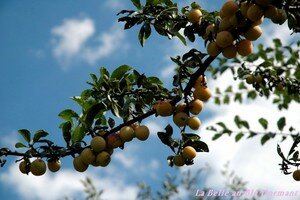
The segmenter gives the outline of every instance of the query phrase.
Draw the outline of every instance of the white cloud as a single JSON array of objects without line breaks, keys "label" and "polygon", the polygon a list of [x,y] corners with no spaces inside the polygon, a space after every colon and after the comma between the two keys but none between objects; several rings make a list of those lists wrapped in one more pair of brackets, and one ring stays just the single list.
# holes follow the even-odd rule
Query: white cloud
[{"label": "white cloud", "polygon": [[117,0],[111,1],[112,0],[107,0],[104,5],[109,8],[114,9],[112,10],[119,9],[123,9],[125,5],[124,3],[125,2],[121,0]]},{"label": "white cloud", "polygon": [[[107,199],[113,200],[122,199],[134,199],[137,194],[137,189],[136,185],[128,184],[123,177],[119,176],[118,177],[118,173],[112,173],[100,176],[98,175],[101,168],[94,169],[90,169],[84,173],[78,173],[71,170],[62,170],[58,173],[52,174],[48,172],[44,175],[40,177],[36,177],[32,175],[24,175],[19,172],[17,164],[12,164],[7,171],[0,175],[0,180],[2,184],[14,188],[15,192],[19,194],[24,200],[39,199],[49,200],[56,199],[61,199],[65,197],[69,197],[74,198],[83,197],[83,185],[80,180],[84,180],[86,176],[87,177],[91,177],[93,182],[97,189],[104,189],[104,192],[102,198]],[[106,168],[111,170],[115,168]]]},{"label": "white cloud", "polygon": [[[53,53],[54,57],[58,60],[64,70],[69,69],[71,64],[72,64],[76,61],[83,61],[88,63],[92,65],[99,60],[107,57],[118,50],[119,51],[128,49],[129,46],[127,42],[124,41],[125,37],[125,33],[122,30],[121,25],[113,24],[111,28],[107,31],[94,36],[96,32],[96,28],[93,20],[87,17],[83,18],[77,18],[65,19],[61,25],[54,27],[51,31],[53,38]],[[88,44],[91,40],[94,44]]]},{"label": "white cloud", "polygon": [[17,136],[19,136],[17,132],[18,131],[11,131],[11,132],[2,136],[1,135],[1,140],[0,142],[1,146],[13,149],[15,148],[15,144],[19,141],[24,141]]},{"label": "white cloud", "polygon": [[287,23],[282,24],[284,25],[279,25],[281,26],[271,23],[267,23],[269,24],[264,24],[262,27],[263,30],[262,41],[265,45],[269,46],[273,46],[273,39],[276,38],[280,38],[283,45],[289,45],[292,41],[299,40],[300,38],[299,34],[295,34],[291,35],[292,32],[288,27]]},{"label": "white cloud", "polygon": [[78,19],[75,18],[71,19],[65,19],[61,25],[54,27],[51,31],[55,38],[54,43],[53,53],[55,57],[61,61],[63,65],[68,65],[72,58],[76,56],[82,49],[86,42],[95,32],[95,26],[93,20],[89,18],[80,18]]}]

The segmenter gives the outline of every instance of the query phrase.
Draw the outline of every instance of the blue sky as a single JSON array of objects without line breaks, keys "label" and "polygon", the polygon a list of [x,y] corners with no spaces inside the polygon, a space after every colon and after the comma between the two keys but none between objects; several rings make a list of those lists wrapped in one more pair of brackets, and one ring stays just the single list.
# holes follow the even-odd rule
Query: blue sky
[{"label": "blue sky", "polygon": [[[20,138],[16,131],[22,127],[34,131],[42,128],[50,133],[50,138],[63,145],[62,137],[58,126],[61,122],[57,115],[62,110],[66,108],[79,109],[69,97],[80,94],[83,89],[88,88],[89,73],[98,73],[99,67],[104,66],[111,70],[122,64],[127,64],[148,75],[156,75],[170,85],[172,75],[174,67],[168,58],[183,53],[192,46],[204,46],[200,41],[185,48],[177,39],[171,40],[159,37],[155,34],[148,40],[144,48],[140,47],[137,37],[137,29],[122,32],[122,24],[118,24],[116,13],[123,8],[132,8],[129,0],[103,1],[98,0],[82,1],[77,0],[53,1],[29,1],[3,0],[0,4],[0,67],[0,95],[1,103],[0,124],[1,146],[11,146]],[[118,150],[113,156],[111,165],[104,169],[90,169],[84,174],[75,173],[72,169],[70,159],[63,159],[63,169],[56,174],[48,173],[42,177],[27,176],[20,174],[14,163],[14,159],[10,159],[5,167],[0,170],[0,199],[41,199],[47,194],[49,199],[61,198],[67,195],[71,196],[81,191],[82,186],[79,180],[87,176],[92,177],[100,188],[106,190],[105,197],[116,200],[116,194],[121,192],[132,198],[136,193],[136,182],[145,181],[155,189],[160,187],[160,183],[166,173],[177,174],[182,172],[167,166],[166,157],[171,153],[167,147],[163,146],[154,133],[160,130],[168,123],[168,119],[163,118],[157,119],[151,118],[143,122],[149,126],[153,134],[148,141],[143,143],[136,141],[129,144],[124,151]],[[245,162],[240,152],[245,155],[252,146],[258,144],[260,140],[243,141],[236,145],[231,138],[226,138],[215,143],[209,141],[211,136],[203,128],[198,132],[210,145],[212,152],[206,156],[202,154],[196,160],[196,164],[189,169],[195,170],[207,163],[213,166],[211,172],[206,174],[199,186],[205,185],[215,187],[222,187],[222,181],[218,180],[218,174],[223,164],[228,160],[232,160],[232,166],[253,185],[265,186],[269,182],[268,178],[278,176],[284,185],[272,183],[269,187],[280,189],[289,186],[294,187],[292,180],[280,174],[277,165],[279,161],[274,152],[277,140],[263,148],[259,147],[252,151],[261,153],[261,157],[252,158],[252,154],[247,157],[253,161]],[[269,108],[264,114],[268,117],[274,117],[274,108],[266,100],[259,100],[260,104],[252,104],[248,102],[245,106],[235,105],[224,108],[217,107],[210,103],[200,117],[206,126],[220,120],[226,121],[237,113],[250,113],[247,117],[250,121],[256,116],[255,109]],[[299,36],[289,36],[289,31],[286,27],[282,28],[268,23],[264,24],[265,34],[260,41],[270,45],[270,33],[283,39],[286,44],[294,40],[299,40]],[[249,166],[253,166],[255,159],[262,161],[266,158],[270,159],[270,166],[259,169],[256,176],[250,176],[246,173]],[[220,7],[220,1],[206,1],[200,4],[210,10]],[[212,87],[233,83],[232,77],[226,76],[221,81],[213,83],[207,83]],[[279,114],[285,115],[295,124],[300,124],[296,112],[292,111]],[[265,170],[273,172],[263,180],[258,179],[259,175],[263,175]],[[299,105],[291,105],[294,110],[299,110]]]}]

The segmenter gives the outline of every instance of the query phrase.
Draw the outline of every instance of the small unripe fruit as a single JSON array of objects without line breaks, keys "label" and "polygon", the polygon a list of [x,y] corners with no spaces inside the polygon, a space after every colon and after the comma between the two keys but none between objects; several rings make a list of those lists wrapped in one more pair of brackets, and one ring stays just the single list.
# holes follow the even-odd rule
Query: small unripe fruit
[{"label": "small unripe fruit", "polygon": [[293,176],[294,180],[299,181],[300,181],[300,171],[298,168],[297,170],[293,172]]},{"label": "small unripe fruit", "polygon": [[110,154],[104,151],[102,152],[101,152],[97,155],[96,159],[96,163],[103,167],[107,166],[110,162],[111,161],[111,157]]},{"label": "small unripe fruit", "polygon": [[173,117],[173,119],[174,123],[178,126],[181,127],[186,125],[188,120],[188,115],[186,113],[182,112],[178,113]]},{"label": "small unripe fruit", "polygon": [[143,141],[147,140],[150,134],[150,132],[147,126],[142,125],[142,126],[137,127],[134,132],[136,138],[142,141]]},{"label": "small unripe fruit", "polygon": [[224,48],[231,45],[232,44],[234,40],[232,34],[228,31],[222,31],[218,33],[216,38],[216,42],[218,46]]},{"label": "small unripe fruit", "polygon": [[20,173],[27,174],[28,174],[30,167],[29,165],[27,168],[27,161],[24,160],[20,162],[19,165],[19,170],[22,172]]},{"label": "small unripe fruit", "polygon": [[253,50],[253,46],[251,41],[247,40],[243,40],[239,41],[236,45],[237,50],[238,54],[240,54],[242,56],[247,56],[251,54]]},{"label": "small unripe fruit", "polygon": [[278,91],[283,91],[284,89],[284,87],[282,83],[280,81],[278,84],[277,82],[276,89]]},{"label": "small unripe fruit", "polygon": [[49,160],[47,163],[48,169],[52,172],[57,172],[61,167],[61,161],[59,160]]},{"label": "small unripe fruit", "polygon": [[79,172],[83,172],[87,170],[88,166],[88,165],[83,162],[80,156],[78,156],[74,158],[73,162],[73,166],[75,170]]},{"label": "small unripe fruit", "polygon": [[234,58],[237,56],[237,51],[235,46],[233,45],[231,45],[227,47],[222,50],[222,53],[224,57],[229,59]]},{"label": "small unripe fruit", "polygon": [[37,159],[33,161],[30,166],[30,171],[33,175],[37,176],[41,176],[41,175],[45,174],[46,170],[46,165],[44,161],[40,159]]},{"label": "small unripe fruit", "polygon": [[254,81],[254,76],[251,74],[247,76],[246,79],[246,83],[251,84],[253,84],[255,80]]},{"label": "small unripe fruit", "polygon": [[211,96],[211,92],[209,88],[205,86],[197,85],[196,84],[195,89],[193,93],[194,99],[198,99],[205,102],[208,101]]},{"label": "small unripe fruit", "polygon": [[195,115],[197,115],[202,111],[203,107],[203,102],[201,100],[197,99],[193,100],[191,103],[190,101],[189,108],[190,113],[191,113]]},{"label": "small unripe fruit", "polygon": [[210,56],[214,56],[214,57],[218,55],[221,51],[221,49],[217,44],[216,42],[210,42],[207,46],[207,52]]},{"label": "small unripe fruit", "polygon": [[175,155],[173,158],[173,164],[176,166],[180,167],[184,165],[185,164],[185,160],[182,155]]},{"label": "small unripe fruit", "polygon": [[255,5],[253,5],[250,7],[249,8],[247,11],[247,18],[254,22],[255,21],[256,21],[263,17],[264,12],[260,6],[253,4]]},{"label": "small unripe fruit", "polygon": [[254,77],[254,81],[258,84],[262,83],[262,81],[263,79],[261,75],[255,75]]},{"label": "small unripe fruit", "polygon": [[200,24],[201,22],[202,17],[202,13],[201,10],[197,9],[191,9],[189,12],[187,17],[188,17],[189,22],[193,23],[194,24]]},{"label": "small unripe fruit", "polygon": [[183,148],[182,155],[183,157],[188,159],[191,160],[195,158],[197,154],[196,150],[191,146],[187,146]]},{"label": "small unripe fruit", "polygon": [[168,116],[172,115],[173,111],[173,106],[167,101],[162,101],[164,102],[159,102],[156,108],[156,111],[158,115],[163,116]]},{"label": "small unripe fruit", "polygon": [[126,127],[122,127],[119,133],[120,137],[123,142],[127,142],[131,141],[134,137],[134,132],[133,128],[132,128],[129,126],[124,126]]},{"label": "small unripe fruit", "polygon": [[195,116],[194,117],[190,117],[188,120],[188,126],[193,130],[198,130],[201,124],[201,122],[199,118]]},{"label": "small unripe fruit", "polygon": [[121,146],[122,144],[123,146],[123,142],[120,137],[119,134],[115,133],[112,133],[108,135],[106,139],[107,141],[107,145],[108,147],[117,148]]},{"label": "small unripe fruit", "polygon": [[258,39],[262,34],[262,29],[258,26],[252,26],[254,27],[250,27],[245,33],[244,36],[247,40],[254,41]]},{"label": "small unripe fruit", "polygon": [[102,151],[106,148],[106,142],[104,138],[100,136],[97,136],[93,137],[93,138],[90,143],[91,147],[93,150],[93,151],[98,153]]},{"label": "small unripe fruit", "polygon": [[85,148],[80,154],[80,155],[82,162],[88,165],[94,162],[95,158],[95,156],[93,152],[90,148]]}]

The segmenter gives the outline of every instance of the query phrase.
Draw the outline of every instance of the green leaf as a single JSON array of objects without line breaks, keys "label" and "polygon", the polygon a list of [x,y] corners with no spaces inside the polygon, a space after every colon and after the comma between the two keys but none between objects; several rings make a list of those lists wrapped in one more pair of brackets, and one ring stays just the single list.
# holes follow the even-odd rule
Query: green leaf
[{"label": "green leaf", "polygon": [[219,134],[215,134],[212,138],[212,140],[216,140],[220,138],[223,134],[221,133],[217,133]]},{"label": "green leaf", "polygon": [[67,121],[72,121],[72,118],[78,119],[79,117],[79,115],[74,111],[70,109],[66,109],[66,110],[61,111],[58,116]]},{"label": "green leaf", "polygon": [[191,140],[191,141],[195,141],[200,140],[201,137],[199,135],[192,133],[182,133],[182,137],[184,141]]},{"label": "green leaf", "polygon": [[166,134],[171,136],[173,133],[173,127],[169,124],[165,127],[166,133]]},{"label": "green leaf", "polygon": [[286,124],[286,118],[285,117],[281,117],[277,122],[278,129],[281,131],[282,131]]},{"label": "green leaf", "polygon": [[73,143],[79,142],[82,141],[82,140],[85,136],[85,132],[86,130],[83,124],[79,124],[74,130],[72,133],[72,139]]},{"label": "green leaf", "polygon": [[141,46],[144,46],[145,41],[148,39],[151,34],[151,28],[150,23],[146,22],[145,22],[143,26],[141,28],[139,32],[138,36]]},{"label": "green leaf", "polygon": [[152,84],[163,85],[163,83],[159,78],[155,77],[150,76],[152,77],[147,77],[147,81]]},{"label": "green leaf", "polygon": [[62,130],[63,136],[66,143],[69,144],[69,143],[71,139],[71,131],[72,125],[70,121],[69,121],[62,123],[60,126],[60,127]]},{"label": "green leaf", "polygon": [[263,145],[270,139],[275,137],[275,134],[271,133],[267,133],[269,134],[265,134],[261,139],[261,144]]},{"label": "green leaf", "polygon": [[92,126],[92,125],[97,114],[98,114],[104,111],[106,108],[105,104],[101,102],[102,103],[97,103],[91,106],[86,113],[83,119],[88,126]]},{"label": "green leaf", "polygon": [[241,132],[239,133],[235,136],[235,141],[237,142],[245,135]]},{"label": "green leaf", "polygon": [[131,1],[137,9],[141,9],[141,5],[140,0],[131,0]]},{"label": "green leaf", "polygon": [[175,144],[174,141],[171,136],[172,134],[164,132],[157,132],[157,134],[162,143],[168,146],[172,149],[173,152],[175,152],[175,150],[173,146],[171,145],[174,144]]},{"label": "green leaf", "polygon": [[209,150],[208,146],[205,142],[198,140],[194,141],[188,140],[185,144],[185,146],[191,146],[198,152],[209,152]]},{"label": "green leaf", "polygon": [[37,131],[36,132],[33,137],[33,142],[37,142],[40,138],[45,137],[49,134],[43,130],[39,130]]},{"label": "green leaf", "polygon": [[20,142],[18,142],[15,144],[15,148],[22,148],[27,147],[27,146]]},{"label": "green leaf", "polygon": [[122,65],[120,66],[116,69],[114,70],[111,76],[112,79],[116,79],[119,80],[128,72],[132,69],[130,66],[126,65]]},{"label": "green leaf", "polygon": [[262,118],[261,118],[258,120],[262,127],[266,130],[268,127],[268,121],[266,119]]},{"label": "green leaf", "polygon": [[187,44],[185,37],[178,32],[177,32],[173,33],[173,34],[178,37],[181,42],[186,46]]},{"label": "green leaf", "polygon": [[24,141],[30,142],[30,137],[31,139],[30,135],[31,135],[30,131],[29,131],[26,129],[21,129],[17,131],[19,132],[18,133],[22,135],[22,137],[26,140]]},{"label": "green leaf", "polygon": [[108,122],[109,127],[112,128],[115,126],[115,120],[113,120],[113,119],[109,117]]}]

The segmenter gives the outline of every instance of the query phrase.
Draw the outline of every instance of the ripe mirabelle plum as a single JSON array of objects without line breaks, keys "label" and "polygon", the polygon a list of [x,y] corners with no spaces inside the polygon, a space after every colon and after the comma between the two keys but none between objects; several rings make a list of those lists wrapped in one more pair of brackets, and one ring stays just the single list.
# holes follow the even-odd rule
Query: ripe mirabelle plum
[{"label": "ripe mirabelle plum", "polygon": [[200,9],[199,9],[193,8],[195,9],[191,9],[189,12],[187,17],[188,17],[189,22],[193,23],[194,24],[200,24],[201,22],[202,17],[202,13]]},{"label": "ripe mirabelle plum", "polygon": [[273,0],[255,0],[255,3],[259,5],[264,7],[268,6],[271,2]]},{"label": "ripe mirabelle plum", "polygon": [[112,133],[108,135],[106,139],[107,143],[107,147],[116,148],[121,147],[119,146],[123,145],[123,142],[119,134],[115,133]]},{"label": "ripe mirabelle plum", "polygon": [[187,146],[183,148],[182,155],[183,157],[188,159],[191,160],[195,158],[197,154],[196,150],[191,146]]},{"label": "ripe mirabelle plum", "polygon": [[210,56],[214,56],[214,57],[218,55],[220,52],[221,54],[222,49],[218,46],[216,42],[210,42],[207,46],[207,52]]},{"label": "ripe mirabelle plum", "polygon": [[232,44],[234,40],[232,34],[228,31],[222,31],[218,33],[216,38],[216,42],[218,46],[224,48],[228,46],[232,45]]},{"label": "ripe mirabelle plum", "polygon": [[194,99],[198,99],[205,102],[208,101],[211,96],[211,92],[209,88],[205,86],[197,85],[196,84],[195,89],[193,93]]},{"label": "ripe mirabelle plum", "polygon": [[182,112],[186,109],[187,105],[186,103],[181,103],[177,105],[175,111],[177,113]]},{"label": "ripe mirabelle plum", "polygon": [[242,56],[247,56],[251,54],[253,50],[253,46],[251,41],[245,39],[240,41],[236,44],[238,54],[240,54]]},{"label": "ripe mirabelle plum", "polygon": [[255,82],[254,75],[250,74],[246,77],[246,83],[251,84],[253,84]]},{"label": "ripe mirabelle plum", "polygon": [[195,116],[191,117],[188,119],[188,126],[193,130],[198,130],[201,124],[201,122],[199,118]]},{"label": "ripe mirabelle plum", "polygon": [[97,136],[93,137],[90,143],[91,147],[93,150],[93,151],[98,153],[102,151],[106,148],[106,142],[104,138],[100,136]]},{"label": "ripe mirabelle plum", "polygon": [[47,163],[48,169],[52,172],[57,172],[61,167],[61,161],[58,159],[51,159],[50,160],[49,159]]},{"label": "ripe mirabelle plum", "polygon": [[300,170],[298,169],[293,172],[293,176],[294,180],[299,181],[300,181]]},{"label": "ripe mirabelle plum", "polygon": [[262,8],[259,6],[255,4],[252,5],[252,7],[251,5],[247,11],[247,18],[254,22],[255,21],[256,21],[263,17],[264,12]]},{"label": "ripe mirabelle plum", "polygon": [[181,155],[175,155],[173,158],[173,164],[176,166],[180,167],[184,165],[185,164],[185,160],[183,156]]},{"label": "ripe mirabelle plum", "polygon": [[278,12],[278,10],[275,6],[271,5],[269,5],[264,11],[264,16],[267,18],[271,19],[277,16]]},{"label": "ripe mirabelle plum", "polygon": [[46,170],[46,166],[45,162],[41,159],[37,158],[39,159],[35,159],[31,164],[30,167],[30,171],[33,175],[37,176],[41,176],[41,175],[45,174]]},{"label": "ripe mirabelle plum", "polygon": [[193,100],[191,103],[190,101],[189,108],[190,113],[191,113],[195,115],[197,115],[202,111],[203,107],[203,102],[201,100],[197,99]]},{"label": "ripe mirabelle plum", "polygon": [[227,47],[222,50],[222,53],[224,57],[229,59],[234,58],[237,56],[237,50],[235,46],[233,45],[231,45]]},{"label": "ripe mirabelle plum", "polygon": [[245,33],[244,36],[247,40],[254,41],[258,39],[262,34],[262,28],[261,30],[260,26],[252,26],[254,27],[250,27]]},{"label": "ripe mirabelle plum", "polygon": [[82,162],[88,165],[94,162],[95,158],[96,158],[93,152],[90,148],[85,148],[80,154],[80,155]]},{"label": "ripe mirabelle plum", "polygon": [[137,127],[134,132],[136,138],[142,141],[143,141],[147,140],[150,134],[150,132],[147,126],[143,125],[140,125],[142,126]]},{"label": "ripe mirabelle plum", "polygon": [[178,112],[180,113],[175,114],[173,118],[174,123],[178,126],[181,127],[186,125],[188,121],[188,117],[189,118],[187,114],[183,112]]},{"label": "ripe mirabelle plum", "polygon": [[[20,162],[19,165],[19,171],[20,169],[21,173],[25,174],[29,174],[28,173],[30,169],[30,163],[28,163],[28,162],[24,160]],[[27,164],[29,164],[29,168],[27,168]]]},{"label": "ripe mirabelle plum", "polygon": [[172,115],[173,111],[173,106],[169,103],[171,102],[165,101],[161,101],[163,102],[160,102],[157,104],[156,111],[158,115],[163,116],[168,116]]},{"label": "ripe mirabelle plum", "polygon": [[220,11],[220,15],[222,18],[225,17],[229,17],[233,15],[239,8],[238,4],[233,1],[234,0],[230,0],[226,2],[225,2],[222,7]]},{"label": "ripe mirabelle plum", "polygon": [[83,162],[80,156],[78,156],[74,158],[73,161],[73,166],[75,170],[79,172],[83,172],[87,170],[88,166],[88,165]]},{"label": "ripe mirabelle plum", "polygon": [[123,142],[127,142],[131,141],[134,137],[134,132],[133,128],[132,128],[129,126],[124,126],[126,127],[122,127],[119,133],[120,137]]},{"label": "ripe mirabelle plum", "polygon": [[96,163],[100,165],[99,166],[105,167],[106,166],[110,163],[111,159],[111,158],[110,154],[104,151],[103,151],[99,153],[96,158]]}]

